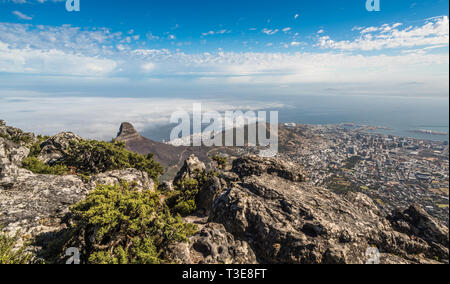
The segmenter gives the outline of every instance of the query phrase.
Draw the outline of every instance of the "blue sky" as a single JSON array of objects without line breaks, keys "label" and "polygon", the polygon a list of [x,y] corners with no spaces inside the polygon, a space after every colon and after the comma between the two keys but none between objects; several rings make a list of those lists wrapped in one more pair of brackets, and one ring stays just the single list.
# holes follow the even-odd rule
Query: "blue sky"
[{"label": "blue sky", "polygon": [[[163,106],[165,100],[172,108],[187,106],[191,101],[200,99],[211,103],[211,107],[230,108],[243,105],[256,108],[279,104],[288,104],[286,97],[307,95],[358,96],[404,96],[448,99],[449,37],[448,0],[381,0],[381,12],[367,12],[365,0],[306,1],[230,0],[153,1],[131,0],[80,0],[81,12],[66,12],[64,0],[0,0],[0,101],[5,107],[0,112],[0,116],[20,124],[26,113],[40,114],[59,110],[79,116],[80,108],[89,109],[83,116],[99,123],[88,131],[87,136],[94,136],[101,128],[109,132],[122,117],[114,118],[107,127],[101,118],[110,116],[111,98],[119,105],[129,105],[129,118],[141,126],[151,121],[145,117],[164,117],[162,113],[150,113],[144,109],[135,113],[131,112],[151,100],[160,102],[159,109],[168,114],[171,108]],[[35,121],[46,126],[42,131],[52,131],[75,123],[73,119],[63,122]],[[43,98],[50,98],[45,104],[38,104]],[[83,122],[79,120],[79,131],[83,131]]]},{"label": "blue sky", "polygon": [[[409,0],[381,0],[382,11],[377,13],[368,13],[365,8],[365,0],[271,1],[267,0],[253,1],[230,0],[226,1],[206,0],[180,1],[104,0],[81,0],[81,10],[78,14],[65,12],[65,0],[49,0],[44,2],[37,0],[3,0],[0,11],[0,22],[53,26],[70,25],[89,30],[99,28],[106,28],[112,31],[127,34],[131,31],[133,36],[140,36],[138,41],[133,40],[131,45],[135,47],[181,49],[186,52],[195,53],[225,48],[229,51],[278,51],[283,52],[303,50],[312,50],[317,31],[321,30],[337,39],[346,39],[357,34],[352,28],[359,26],[380,26],[384,24],[400,22],[406,25],[421,25],[425,19],[437,16],[448,15],[449,3],[444,0],[413,1]],[[296,41],[308,44],[300,47],[294,45],[287,51],[284,45]]]}]

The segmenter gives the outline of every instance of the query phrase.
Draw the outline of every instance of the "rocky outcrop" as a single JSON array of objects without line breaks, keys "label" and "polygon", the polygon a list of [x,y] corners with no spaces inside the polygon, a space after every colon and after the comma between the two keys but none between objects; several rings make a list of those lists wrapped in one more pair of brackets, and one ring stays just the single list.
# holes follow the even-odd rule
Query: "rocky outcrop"
[{"label": "rocky outcrop", "polygon": [[149,177],[147,173],[134,169],[127,169],[123,170],[116,170],[103,173],[94,176],[90,182],[90,186],[94,187],[99,184],[107,185],[110,184],[118,184],[122,182],[125,182],[139,191],[146,190],[155,190],[155,182]]},{"label": "rocky outcrop", "polygon": [[17,179],[23,175],[27,171],[20,169],[18,165],[29,155],[30,150],[25,147],[0,137],[0,189],[10,187],[14,184]]},{"label": "rocky outcrop", "polygon": [[449,255],[449,232],[448,228],[442,224],[440,224],[426,212],[422,206],[416,204],[404,211],[397,210],[392,213],[388,218],[392,224],[393,228],[397,231],[410,236],[416,236],[423,240],[431,247],[432,251],[427,253],[428,257],[438,256],[439,259],[448,259]]},{"label": "rocky outcrop", "polygon": [[[137,132],[132,124],[128,122],[121,123],[120,129],[115,140],[126,143],[126,149],[134,152],[146,155],[150,153],[154,154],[154,159],[160,163],[165,166],[175,166],[179,168],[178,164],[184,161],[179,157],[185,155],[185,148],[181,147],[175,147],[167,144],[154,141],[146,138],[142,136]],[[170,179],[174,178],[172,175]]]},{"label": "rocky outcrop", "polygon": [[137,132],[132,124],[127,122],[123,122],[120,127],[119,132],[116,139],[119,141],[127,142],[131,141],[135,139],[140,139],[141,137],[141,135]]},{"label": "rocky outcrop", "polygon": [[82,138],[70,132],[63,132],[52,137],[41,144],[41,151],[38,159],[46,163],[51,165],[56,163],[62,160],[66,156],[67,156],[72,142],[78,142],[82,140]]},{"label": "rocky outcrop", "polygon": [[225,229],[223,225],[214,223],[208,223],[194,236],[189,239],[189,243],[178,243],[173,245],[169,248],[167,257],[180,264],[257,264],[256,257],[248,243],[244,241],[237,240],[229,233]]},{"label": "rocky outcrop", "polygon": [[195,155],[191,155],[185,162],[181,169],[176,176],[173,183],[175,185],[184,180],[190,178],[192,178],[194,173],[197,171],[201,172],[206,170],[206,168],[205,164],[198,159]]},{"label": "rocky outcrop", "polygon": [[[155,184],[148,174],[134,169],[117,170],[99,174],[92,177],[87,181],[75,175],[66,175],[62,176],[34,174],[28,170],[20,168],[22,162],[29,154],[29,149],[17,143],[0,137],[0,224],[7,233],[14,234],[20,230],[22,241],[28,240],[40,235],[58,231],[64,227],[62,219],[69,211],[69,207],[80,201],[99,184],[110,185],[116,184],[124,181],[137,190],[154,190]],[[42,151],[40,156],[49,161],[61,158],[68,149],[70,141],[82,139],[71,133],[62,133],[51,138],[42,144]]]},{"label": "rocky outcrop", "polygon": [[4,120],[0,120],[0,137],[10,141],[12,141],[23,146],[34,142],[36,139],[34,134],[25,132],[20,129],[6,125],[6,123]]},{"label": "rocky outcrop", "polygon": [[[417,230],[400,230],[380,214],[377,207],[369,197],[358,193],[350,193],[343,197],[337,195],[326,189],[314,187],[304,182],[305,178],[294,165],[275,159],[263,159],[252,155],[234,161],[232,172],[236,175],[228,174],[229,178],[224,180],[227,185],[215,199],[209,217],[211,222],[220,223],[236,238],[247,241],[253,249],[259,261],[263,263],[365,263],[368,259],[366,254],[368,248],[375,247],[381,252],[381,262],[412,262],[419,263],[440,261],[448,263],[448,229],[438,225],[436,221],[422,210],[420,214],[422,221],[416,221],[415,214],[404,212],[409,217],[397,217]],[[432,244],[424,231],[430,230],[434,232],[432,239],[436,245]],[[423,226],[413,225],[418,222]],[[441,250],[435,251],[438,246]]]},{"label": "rocky outcrop", "polygon": [[277,160],[278,159],[262,159],[257,156],[248,156],[243,158],[239,158],[233,163],[233,167],[232,171],[242,177],[249,176],[260,176],[264,174],[267,174],[279,177],[289,181],[298,182],[304,182],[307,180],[305,171],[301,167],[290,162]]}]

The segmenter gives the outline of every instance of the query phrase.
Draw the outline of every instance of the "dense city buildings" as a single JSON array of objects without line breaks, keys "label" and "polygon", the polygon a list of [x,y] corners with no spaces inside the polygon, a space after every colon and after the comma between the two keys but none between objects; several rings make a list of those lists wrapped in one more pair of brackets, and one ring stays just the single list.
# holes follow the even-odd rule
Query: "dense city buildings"
[{"label": "dense city buildings", "polygon": [[347,124],[337,125],[294,125],[290,124],[280,129],[280,155],[304,166],[310,177],[310,182],[316,185],[326,187],[336,192],[356,191],[363,192],[374,199],[381,209],[388,212],[395,208],[403,208],[415,203],[421,203],[429,213],[437,217],[448,224],[449,208],[449,149],[448,142],[438,142],[371,133],[367,131],[370,127],[359,127]]}]

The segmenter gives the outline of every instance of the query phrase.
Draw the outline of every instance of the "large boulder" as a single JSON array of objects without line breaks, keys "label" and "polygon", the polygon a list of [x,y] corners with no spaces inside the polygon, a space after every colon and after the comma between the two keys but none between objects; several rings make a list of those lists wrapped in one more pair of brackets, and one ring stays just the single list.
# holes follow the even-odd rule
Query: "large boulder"
[{"label": "large boulder", "polygon": [[[233,172],[240,178],[236,181],[232,178],[228,179],[228,184],[215,200],[209,217],[210,222],[221,223],[236,238],[247,241],[253,249],[259,261],[263,263],[364,263],[368,261],[367,251],[375,246],[381,253],[381,262],[413,262],[417,263],[434,262],[436,258],[443,262],[448,262],[448,247],[446,259],[441,253],[437,253],[419,232],[407,231],[396,231],[388,220],[382,216],[374,202],[368,196],[358,193],[350,193],[343,197],[337,195],[326,189],[312,186],[302,181],[302,175],[290,164],[277,159],[263,159],[256,157],[244,157],[234,161]],[[446,241],[436,239],[443,247]],[[426,219],[436,221],[426,214]]]},{"label": "large boulder", "polygon": [[233,167],[232,171],[242,177],[245,176],[259,176],[263,174],[267,174],[277,176],[290,181],[297,182],[303,182],[307,180],[306,173],[303,168],[291,162],[274,159],[263,158],[258,156],[247,156],[243,158],[239,158],[233,162]]},{"label": "large boulder", "polygon": [[149,177],[147,173],[134,169],[125,169],[123,170],[117,170],[111,171],[104,173],[99,174],[93,177],[90,182],[90,186],[94,187],[99,184],[105,185],[112,184],[117,184],[125,182],[130,186],[136,190],[141,191],[148,190],[155,191],[155,182]]},{"label": "large boulder", "polygon": [[38,157],[38,159],[48,164],[54,164],[63,159],[68,153],[70,149],[71,143],[78,142],[83,139],[77,135],[70,132],[63,132],[52,137],[46,141],[41,144],[41,151]]}]

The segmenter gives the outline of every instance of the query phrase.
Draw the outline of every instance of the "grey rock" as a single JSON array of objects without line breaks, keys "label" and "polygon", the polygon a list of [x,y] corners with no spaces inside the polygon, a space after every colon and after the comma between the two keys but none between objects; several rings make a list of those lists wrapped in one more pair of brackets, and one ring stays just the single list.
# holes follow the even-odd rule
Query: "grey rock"
[{"label": "grey rock", "polygon": [[46,141],[41,144],[41,151],[38,159],[50,165],[62,160],[68,153],[70,149],[71,142],[78,142],[82,140],[82,138],[70,132],[63,132],[52,137]]},{"label": "grey rock", "polygon": [[23,146],[25,146],[32,143],[36,141],[35,135],[32,133],[25,132],[20,129],[6,125],[6,123],[3,119],[0,124],[0,137],[1,137],[12,142],[14,142]]},{"label": "grey rock", "polygon": [[185,264],[255,264],[257,263],[255,254],[247,242],[235,239],[231,234],[226,231],[223,225],[214,223],[208,223],[195,235],[189,239],[189,243],[178,243],[170,246],[168,252],[168,257],[176,263]]},{"label": "grey rock", "polygon": [[29,149],[4,138],[0,137],[0,189],[3,187],[11,187],[15,180],[21,177],[23,173],[26,173],[27,171],[20,169],[19,166],[24,159],[29,155]]},{"label": "grey rock", "polygon": [[403,211],[395,210],[388,218],[392,224],[393,228],[404,234],[418,237],[426,242],[432,248],[432,252],[427,252],[428,257],[438,256],[439,259],[448,259],[449,253],[449,228],[439,223],[427,213],[421,205],[416,204],[409,207],[408,209]]},{"label": "grey rock", "polygon": [[[111,185],[126,181],[136,190],[154,190],[155,184],[148,174],[134,169],[130,169],[111,171],[93,176],[90,182],[85,182],[80,177],[73,175],[58,176],[52,175],[38,175],[24,169],[20,168],[20,163],[29,155],[29,149],[13,142],[0,137],[0,222],[4,231],[12,235],[19,231],[21,232],[20,244],[37,236],[59,231],[64,228],[63,218],[69,211],[69,207],[80,201],[99,184]],[[59,135],[57,139],[49,139],[53,142],[46,144],[61,150],[67,149],[64,145],[66,138],[77,139],[74,135]]]},{"label": "grey rock", "polygon": [[[300,181],[304,180],[296,167],[279,159],[264,159],[253,157],[244,157],[235,161],[233,165],[233,172],[241,177],[238,182],[229,182],[227,187],[215,198],[208,221],[223,224],[227,231],[233,234],[235,238],[247,240],[261,263],[365,263],[367,259],[366,253],[367,249],[374,246],[378,248],[383,255],[393,255],[402,262],[422,263],[435,261],[448,262],[448,236],[445,242],[445,230],[441,231],[442,227],[435,225],[435,220],[424,211],[419,214],[429,224],[414,231],[397,231],[386,218],[380,215],[378,208],[368,196],[358,193],[351,193],[343,197],[337,195],[326,189],[312,186]],[[433,239],[423,235],[423,231],[429,230],[433,228]],[[447,257],[437,247],[445,247],[447,243]],[[415,218],[403,218],[411,226]],[[437,246],[430,245],[432,239]]]},{"label": "grey rock", "polygon": [[119,132],[117,135],[117,140],[125,142],[130,141],[134,139],[137,139],[141,137],[139,133],[137,132],[132,124],[127,122],[123,122],[120,127]]},{"label": "grey rock", "polygon": [[106,185],[117,184],[122,182],[126,182],[130,186],[135,189],[139,191],[149,190],[154,191],[155,189],[155,182],[149,177],[147,173],[134,169],[127,169],[123,170],[116,170],[103,173],[94,176],[90,182],[90,186],[94,187],[98,184]]},{"label": "grey rock", "polygon": [[197,209],[202,210],[205,215],[209,215],[210,211],[215,199],[220,192],[221,192],[223,188],[223,184],[221,180],[217,177],[213,177],[200,189],[197,200]]},{"label": "grey rock", "polygon": [[172,183],[173,182],[165,181],[161,183],[160,188],[161,191],[166,191],[170,192],[174,191],[174,187]]},{"label": "grey rock", "polygon": [[232,171],[242,177],[251,175],[258,176],[262,174],[266,174],[273,175],[292,181],[297,182],[303,182],[307,180],[307,178],[304,170],[299,166],[290,162],[282,162],[276,159],[268,159],[262,158],[258,156],[248,156],[244,158],[239,158],[233,162],[233,166]]}]

